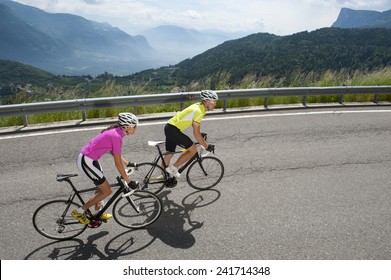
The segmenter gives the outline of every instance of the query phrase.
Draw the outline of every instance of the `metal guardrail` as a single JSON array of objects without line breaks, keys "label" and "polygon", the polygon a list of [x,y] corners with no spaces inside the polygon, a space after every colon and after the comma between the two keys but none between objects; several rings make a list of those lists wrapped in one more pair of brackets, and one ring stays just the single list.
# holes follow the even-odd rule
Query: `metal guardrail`
[{"label": "metal guardrail", "polygon": [[[10,105],[0,105],[0,116],[23,116],[24,120],[24,126],[28,125],[27,115],[55,112],[74,111],[82,111],[82,117],[84,122],[86,119],[86,110],[93,109],[117,107],[133,106],[136,110],[137,106],[159,104],[180,103],[183,108],[184,102],[194,101],[199,100],[199,92],[183,92],[181,93],[159,94],[97,98],[81,99],[61,101],[29,103]],[[391,86],[340,86],[338,87],[307,87],[285,88],[265,88],[255,89],[225,90],[217,91],[220,100],[224,100],[223,111],[227,110],[227,100],[235,99],[264,98],[264,107],[268,108],[268,99],[274,97],[298,96],[302,98],[302,102],[303,106],[307,106],[307,100],[308,96],[321,96],[332,95],[339,96],[339,103],[343,104],[343,99],[345,95],[353,95],[374,94],[374,103],[377,103],[377,97],[381,94],[391,94]]]}]

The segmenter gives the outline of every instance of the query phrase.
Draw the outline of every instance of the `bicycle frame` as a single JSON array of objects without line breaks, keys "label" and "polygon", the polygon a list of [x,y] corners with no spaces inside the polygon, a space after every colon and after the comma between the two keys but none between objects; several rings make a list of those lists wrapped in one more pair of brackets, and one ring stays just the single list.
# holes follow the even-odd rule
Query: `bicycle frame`
[{"label": "bicycle frame", "polygon": [[[110,187],[115,187],[119,186],[119,188],[111,197],[108,201],[103,207],[96,215],[92,215],[91,211],[88,208],[86,211],[89,216],[94,220],[97,220],[106,222],[106,220],[104,220],[100,219],[101,216],[119,196],[120,194],[124,192],[125,187],[122,182],[119,176],[117,179],[118,183],[110,185],[112,186]],[[71,186],[73,193],[69,196],[68,201],[69,202],[73,202],[75,198],[76,197],[77,197],[82,205],[86,204],[85,203],[81,195],[83,193],[92,192],[98,190],[95,188],[91,188],[80,190],[76,189],[76,188],[73,183],[69,177],[59,180],[60,182],[62,181],[66,181]],[[139,210],[137,206],[133,200],[132,201],[131,197],[127,196],[126,198],[130,203],[135,210],[135,211],[139,212]],[[67,213],[68,207],[72,204],[69,204],[63,213]]]},{"label": "bicycle frame", "polygon": [[[163,168],[164,170],[168,167],[165,162],[164,160],[164,156],[170,154],[177,154],[186,152],[185,150],[173,152],[174,153],[170,152],[163,153],[159,145],[154,146],[158,149],[158,154],[153,162],[157,165],[160,160],[162,161]],[[197,151],[193,156],[178,169],[178,172],[181,173],[195,160],[199,162],[201,159],[200,153]],[[198,141],[195,145],[199,145]]]},{"label": "bicycle frame", "polygon": [[[81,207],[80,203],[85,204],[82,194],[89,192],[96,191],[96,188],[91,188],[78,190],[70,179],[78,174],[57,174],[57,182],[66,181],[71,187],[71,192],[67,199],[57,199],[46,202],[37,208],[33,215],[33,224],[35,229],[42,235],[48,238],[58,240],[65,240],[76,237],[84,231],[87,227],[95,229],[107,221],[103,218],[103,214],[108,207],[113,205],[113,219],[120,225],[132,229],[138,229],[143,228],[155,222],[159,217],[162,212],[162,203],[159,197],[150,192],[141,190],[130,191],[120,176],[116,177],[118,182],[110,186],[120,188],[109,198],[107,203],[98,211],[97,215],[93,215],[90,210],[86,210],[86,216],[91,221],[87,224],[80,223],[75,216],[71,213],[77,209],[70,209]],[[124,193],[120,198],[121,193]]]},{"label": "bicycle frame", "polygon": [[[164,156],[168,154],[173,154],[168,152],[163,154],[159,146],[156,146],[158,150],[159,155],[155,158],[154,163],[158,164],[158,163],[161,159],[164,169],[166,169],[168,167],[165,162],[164,160]],[[198,160],[200,158],[198,152],[184,164],[178,169],[178,172],[181,173],[196,159]],[[174,154],[179,153],[183,153],[183,151],[176,151],[178,152],[174,152]]]},{"label": "bicycle frame", "polygon": [[[131,168],[127,171],[130,176],[135,172],[134,178],[139,181],[142,190],[150,190],[157,195],[164,187],[171,188],[175,187],[178,184],[177,177],[171,175],[167,171],[168,164],[163,160],[168,154],[170,158],[175,154],[186,153],[187,149],[177,150],[177,149],[173,152],[167,152],[164,147],[165,141],[148,141],[148,145],[155,148],[158,152],[152,161],[140,163],[132,163],[128,165]],[[211,188],[220,182],[224,173],[224,165],[219,159],[213,156],[209,156],[210,152],[214,154],[214,145],[211,145],[211,149],[204,149],[202,145],[198,142],[195,142],[197,152],[189,157],[191,158],[185,162],[177,169],[180,174],[187,173],[184,177],[189,185],[194,189],[203,190]],[[206,133],[203,136],[206,141]]]}]

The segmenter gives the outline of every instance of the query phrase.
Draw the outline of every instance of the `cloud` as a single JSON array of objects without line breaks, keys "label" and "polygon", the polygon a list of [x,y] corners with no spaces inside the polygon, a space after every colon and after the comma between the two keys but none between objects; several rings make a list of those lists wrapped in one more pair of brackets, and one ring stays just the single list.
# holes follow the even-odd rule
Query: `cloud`
[{"label": "cloud", "polygon": [[199,20],[203,18],[204,18],[201,13],[198,12],[194,10],[188,10],[186,11],[185,11],[183,15],[188,18],[192,20]]},{"label": "cloud", "polygon": [[267,32],[279,35],[286,35],[307,30],[311,31],[319,28],[331,26],[337,18],[341,8],[345,7],[353,9],[363,9],[379,11],[390,10],[390,0],[326,0],[322,1],[316,0],[239,0],[197,0],[193,1],[185,0],[62,0],[18,0],[17,2],[37,7],[48,12],[58,12],[76,14],[91,20],[102,22],[107,22],[133,35],[138,34],[144,30],[163,24],[171,24],[200,30],[205,29],[219,29],[232,32],[240,31],[251,32]]},{"label": "cloud", "polygon": [[82,2],[85,2],[87,4],[99,4],[104,2],[104,0],[82,0]]}]

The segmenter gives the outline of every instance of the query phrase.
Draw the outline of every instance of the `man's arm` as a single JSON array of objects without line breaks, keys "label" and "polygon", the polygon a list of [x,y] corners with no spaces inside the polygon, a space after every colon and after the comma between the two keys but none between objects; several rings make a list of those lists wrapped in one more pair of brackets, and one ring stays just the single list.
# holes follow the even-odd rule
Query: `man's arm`
[{"label": "man's arm", "polygon": [[208,144],[206,142],[203,138],[200,131],[201,129],[201,124],[195,121],[194,120],[192,124],[193,130],[193,134],[196,140],[206,149],[208,148]]}]

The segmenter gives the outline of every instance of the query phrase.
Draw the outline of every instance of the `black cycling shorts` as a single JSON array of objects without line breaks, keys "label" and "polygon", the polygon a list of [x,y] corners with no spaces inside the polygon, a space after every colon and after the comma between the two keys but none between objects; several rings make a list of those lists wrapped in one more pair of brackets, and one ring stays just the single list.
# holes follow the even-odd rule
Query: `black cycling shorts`
[{"label": "black cycling shorts", "polygon": [[176,127],[170,124],[166,124],[164,130],[166,138],[166,151],[171,152],[175,152],[176,148],[176,146],[180,146],[186,149],[190,148],[193,144],[193,142],[190,137],[183,133]]},{"label": "black cycling shorts", "polygon": [[87,177],[93,181],[95,185],[99,185],[103,184],[106,180],[105,176],[104,175],[103,170],[101,166],[98,161],[94,160],[91,159],[81,153],[80,153],[77,160],[77,165],[80,171],[82,171]]}]

